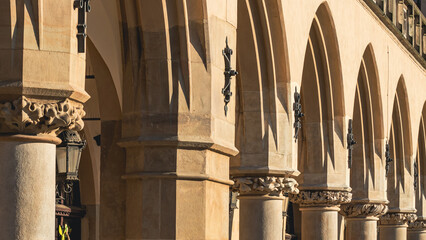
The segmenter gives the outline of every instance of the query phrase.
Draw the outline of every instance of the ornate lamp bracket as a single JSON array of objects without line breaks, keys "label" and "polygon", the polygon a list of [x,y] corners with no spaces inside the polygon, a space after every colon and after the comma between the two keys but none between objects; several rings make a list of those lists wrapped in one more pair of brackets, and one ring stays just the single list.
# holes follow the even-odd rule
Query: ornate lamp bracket
[{"label": "ornate lamp bracket", "polygon": [[223,94],[225,98],[224,99],[225,107],[224,105],[225,117],[227,114],[228,108],[227,106],[230,101],[230,97],[232,96],[231,87],[231,77],[236,75],[239,73],[238,72],[232,69],[231,66],[231,55],[233,54],[233,50],[229,48],[228,44],[228,40],[226,37],[226,46],[222,51],[223,57],[224,55],[225,67],[224,75],[225,77],[225,85],[223,89],[222,90],[222,94]]},{"label": "ornate lamp bracket", "polygon": [[90,12],[91,10],[90,0],[76,0],[74,3],[74,8],[78,8],[78,22],[77,26],[78,34],[77,32],[78,46],[78,52],[80,53],[84,53],[85,51],[85,41],[87,36],[86,31],[87,26],[86,19],[86,12]]},{"label": "ornate lamp bracket", "polygon": [[389,171],[390,164],[393,160],[390,156],[390,149],[388,141],[386,144],[385,150],[386,166],[385,164],[386,177]]},{"label": "ornate lamp bracket", "polygon": [[353,129],[353,120],[351,119],[349,119],[348,127],[347,140],[348,146],[347,144],[348,154],[348,167],[351,168],[352,166],[352,156],[353,146],[357,143],[354,138]]},{"label": "ornate lamp bracket", "polygon": [[297,87],[295,88],[294,97],[294,101],[293,105],[294,117],[295,121],[293,125],[293,126],[295,130],[295,136],[294,134],[295,141],[297,140],[299,131],[302,127],[301,121],[300,120],[304,115],[302,112],[301,97],[300,93],[297,91]]}]

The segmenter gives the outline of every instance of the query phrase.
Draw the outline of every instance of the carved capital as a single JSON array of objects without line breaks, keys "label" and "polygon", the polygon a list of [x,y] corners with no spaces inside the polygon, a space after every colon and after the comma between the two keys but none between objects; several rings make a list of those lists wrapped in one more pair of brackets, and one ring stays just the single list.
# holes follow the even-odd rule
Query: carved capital
[{"label": "carved capital", "polygon": [[273,196],[278,196],[284,193],[298,193],[298,183],[292,178],[281,177],[273,176],[261,176],[257,177],[237,177],[233,178],[234,182],[232,189],[237,192],[241,194],[267,194]]},{"label": "carved capital", "polygon": [[341,205],[340,209],[340,214],[348,218],[353,218],[372,217],[379,217],[387,213],[388,209],[387,205],[382,203],[348,203],[350,204],[345,204]]},{"label": "carved capital", "polygon": [[290,200],[294,203],[299,204],[303,207],[318,206],[337,206],[341,204],[349,203],[351,201],[352,195],[350,192],[342,191],[317,190],[304,190],[297,194],[290,194]]},{"label": "carved capital", "polygon": [[47,134],[56,133],[61,130],[68,129],[80,131],[84,126],[82,119],[85,115],[82,104],[72,102],[67,99],[60,102],[46,103],[30,100],[25,97],[22,97],[18,99],[10,102],[0,103],[0,132],[8,132],[34,134]]},{"label": "carved capital", "polygon": [[381,217],[379,221],[380,225],[401,225],[410,224],[415,221],[416,221],[417,217],[417,215],[413,213],[392,212],[391,212],[389,213],[387,213]]},{"label": "carved capital", "polygon": [[416,221],[408,222],[408,228],[411,230],[425,230],[426,228],[426,220],[421,220],[417,219]]}]

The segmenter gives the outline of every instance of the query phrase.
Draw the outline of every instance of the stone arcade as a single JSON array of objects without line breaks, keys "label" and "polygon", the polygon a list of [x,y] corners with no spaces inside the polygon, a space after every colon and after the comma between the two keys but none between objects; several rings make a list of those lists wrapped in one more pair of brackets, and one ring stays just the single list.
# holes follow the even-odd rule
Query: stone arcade
[{"label": "stone arcade", "polygon": [[99,0],[4,0],[0,5],[0,239],[41,240],[54,239],[58,232],[55,222],[55,155],[60,132],[75,129],[88,144],[82,155],[74,194],[76,206],[68,206],[72,215],[77,206],[81,214],[71,225],[70,239],[96,240],[177,239],[217,239],[248,240],[311,239],[426,240],[426,17],[426,0]]}]

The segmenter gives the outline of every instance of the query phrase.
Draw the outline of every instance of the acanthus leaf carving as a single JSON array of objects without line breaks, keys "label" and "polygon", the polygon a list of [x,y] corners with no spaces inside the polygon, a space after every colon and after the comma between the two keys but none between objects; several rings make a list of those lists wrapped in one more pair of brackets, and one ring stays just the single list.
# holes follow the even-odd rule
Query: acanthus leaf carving
[{"label": "acanthus leaf carving", "polygon": [[340,209],[340,214],[348,218],[369,217],[379,217],[387,213],[388,209],[387,205],[383,203],[356,203],[350,202],[352,203],[341,205]]},{"label": "acanthus leaf carving", "polygon": [[289,194],[290,200],[294,203],[299,204],[303,207],[318,206],[337,206],[341,204],[349,203],[352,199],[352,195],[350,192],[344,191],[320,190],[304,190],[297,194]]},{"label": "acanthus leaf carving", "polygon": [[10,102],[0,103],[0,118],[1,130],[4,132],[12,132],[36,134],[49,134],[58,130],[69,129],[78,131],[84,128],[84,123],[82,119],[86,114],[81,105],[72,103],[71,101],[67,99],[61,102],[49,103],[40,103],[31,101],[25,97],[20,98]]},{"label": "acanthus leaf carving", "polygon": [[241,194],[268,194],[272,196],[278,196],[285,193],[298,193],[298,188],[297,190],[298,185],[297,181],[292,178],[283,177],[275,176],[260,176],[258,177],[237,177],[233,178],[234,182],[232,189],[237,192]]},{"label": "acanthus leaf carving", "polygon": [[379,223],[382,225],[403,225],[408,223],[409,225],[416,221],[417,217],[417,215],[413,213],[395,212],[388,212],[380,218]]},{"label": "acanthus leaf carving", "polygon": [[422,230],[426,229],[426,220],[422,220],[418,219],[416,221],[408,222],[408,227],[413,230]]}]

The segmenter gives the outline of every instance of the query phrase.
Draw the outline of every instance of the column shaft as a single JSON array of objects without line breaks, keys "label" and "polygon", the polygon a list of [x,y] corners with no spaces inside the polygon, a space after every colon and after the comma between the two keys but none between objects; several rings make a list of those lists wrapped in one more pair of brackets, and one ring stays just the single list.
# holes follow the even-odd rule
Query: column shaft
[{"label": "column shaft", "polygon": [[346,220],[346,231],[345,235],[347,240],[354,240],[358,239],[371,240],[377,240],[377,222],[380,216],[382,216],[388,211],[387,202],[369,202],[359,201],[353,200],[351,203],[345,204],[341,206],[340,214],[344,216]]},{"label": "column shaft", "polygon": [[291,201],[300,205],[302,228],[301,230],[302,240],[335,240],[339,239],[339,234],[338,213],[340,210],[340,204],[350,203],[352,194],[346,191],[324,190],[303,190],[298,194],[289,194]]},{"label": "column shaft", "polygon": [[379,240],[407,240],[407,230],[408,224],[412,224],[418,218],[415,214],[411,212],[388,212],[380,218],[379,233]]},{"label": "column shaft", "polygon": [[277,197],[259,196],[242,196],[240,199],[240,205],[241,209],[240,214],[240,239],[249,240],[272,240],[281,239],[283,233],[282,229],[283,227],[282,223],[283,219],[282,214],[282,198]]},{"label": "column shaft", "polygon": [[425,217],[419,216],[417,220],[413,222],[409,222],[408,230],[407,231],[407,238],[410,240],[426,240],[426,220],[423,218]]},{"label": "column shaft", "polygon": [[1,141],[0,144],[0,232],[0,239],[24,239],[39,240],[54,239],[55,233],[55,162],[56,148],[55,144],[49,143],[43,143],[7,141]]},{"label": "column shaft", "polygon": [[339,207],[309,207],[305,208],[301,207],[300,210],[302,213],[302,240],[338,240],[338,215]]},{"label": "column shaft", "polygon": [[367,240],[377,240],[377,222],[378,218],[347,218],[346,221],[346,240],[356,240],[360,239]]},{"label": "column shaft", "polygon": [[407,238],[407,225],[385,225],[378,228],[380,229],[379,238],[381,240],[406,240]]},{"label": "column shaft", "polygon": [[407,234],[407,239],[412,240],[426,240],[426,229],[408,229]]}]

